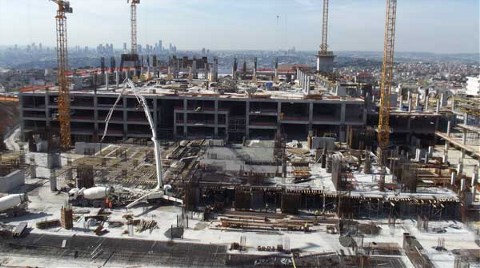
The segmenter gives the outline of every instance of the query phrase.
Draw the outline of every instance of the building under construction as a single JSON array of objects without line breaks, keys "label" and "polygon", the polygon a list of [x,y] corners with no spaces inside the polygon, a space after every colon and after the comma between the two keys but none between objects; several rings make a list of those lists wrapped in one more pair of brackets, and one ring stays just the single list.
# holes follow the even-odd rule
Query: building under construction
[{"label": "building under construction", "polygon": [[[159,66],[156,58],[144,60],[136,53],[136,6],[141,1],[133,0],[131,4],[132,18],[132,51],[121,59],[134,62],[134,67],[105,68],[103,59],[101,68],[83,76],[73,74],[59,87],[43,87],[23,91],[19,94],[22,139],[29,144],[28,163],[23,151],[16,161],[1,164],[2,176],[29,165],[28,184],[15,191],[28,192],[31,214],[21,219],[11,219],[7,225],[0,226],[0,235],[6,237],[0,245],[2,252],[27,254],[34,251],[59,260],[86,260],[97,265],[128,265],[133,261],[154,266],[183,265],[211,267],[235,266],[280,267],[377,267],[467,267],[478,264],[479,170],[479,101],[465,96],[448,97],[445,92],[432,92],[392,87],[393,52],[396,0],[387,1],[385,51],[380,89],[375,88],[373,81],[344,79],[332,72],[334,56],[327,46],[328,1],[324,0],[323,34],[316,69],[306,66],[283,66],[276,61],[272,69],[259,69],[256,57],[250,69],[245,61],[240,69],[235,58],[231,74],[219,74],[218,58],[170,58],[165,66]],[[27,225],[35,226],[35,234],[16,239],[12,224]],[[0,201],[0,214],[27,203],[22,199],[15,204],[8,196]],[[74,147],[64,159],[60,150],[67,133]],[[457,147],[461,153],[456,168],[452,165],[449,147]],[[63,124],[68,123],[70,131],[61,130]],[[435,150],[439,144],[446,147],[444,151]],[[467,167],[466,158],[476,163]],[[90,239],[94,234],[104,239]]]}]

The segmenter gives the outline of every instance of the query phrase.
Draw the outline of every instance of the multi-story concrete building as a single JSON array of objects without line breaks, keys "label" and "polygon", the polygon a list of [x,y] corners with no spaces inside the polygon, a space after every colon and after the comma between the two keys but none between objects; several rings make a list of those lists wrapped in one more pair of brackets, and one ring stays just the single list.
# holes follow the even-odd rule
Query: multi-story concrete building
[{"label": "multi-story concrete building", "polygon": [[[279,129],[290,138],[300,138],[305,139],[310,131],[319,135],[327,133],[336,137],[341,141],[345,140],[348,127],[365,126],[367,114],[363,99],[356,97],[341,97],[326,95],[314,98],[299,90],[294,92],[276,91],[265,91],[261,93],[227,93],[221,94],[197,85],[187,89],[173,89],[171,85],[142,86],[140,90],[145,97],[152,112],[155,125],[160,136],[166,138],[195,137],[214,137],[240,141],[243,137],[250,138],[273,138]],[[105,118],[119,96],[121,89],[98,90],[89,90],[71,91],[71,130],[73,141],[97,141],[105,129]],[[32,133],[43,133],[58,129],[58,91],[54,89],[20,93],[22,132],[27,141]],[[151,131],[143,110],[132,93],[127,91],[119,100],[108,125],[107,140],[117,140],[131,138],[151,138]]]}]

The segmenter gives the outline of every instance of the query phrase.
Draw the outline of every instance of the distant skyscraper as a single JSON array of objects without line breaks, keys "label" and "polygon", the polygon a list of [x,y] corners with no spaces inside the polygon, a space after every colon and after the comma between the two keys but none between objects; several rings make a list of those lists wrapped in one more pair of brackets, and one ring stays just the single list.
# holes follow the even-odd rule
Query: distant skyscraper
[{"label": "distant skyscraper", "polygon": [[127,44],[125,41],[123,44],[123,50],[125,54],[127,51]]},{"label": "distant skyscraper", "polygon": [[163,48],[163,44],[162,40],[159,40],[158,45],[158,52],[162,52]]}]

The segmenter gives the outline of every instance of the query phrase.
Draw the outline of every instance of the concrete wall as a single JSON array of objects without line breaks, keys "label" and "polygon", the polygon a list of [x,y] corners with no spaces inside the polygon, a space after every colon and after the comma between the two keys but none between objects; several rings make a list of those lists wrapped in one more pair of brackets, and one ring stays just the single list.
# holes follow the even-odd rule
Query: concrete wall
[{"label": "concrete wall", "polygon": [[312,140],[312,149],[323,149],[325,144],[327,148],[329,150],[333,150],[335,147],[335,143],[336,139],[335,138],[325,137],[313,137]]},{"label": "concrete wall", "polygon": [[8,193],[14,189],[25,184],[25,175],[23,170],[15,170],[9,174],[0,178],[0,192],[4,193]]},{"label": "concrete wall", "polygon": [[75,153],[78,154],[85,154],[86,151],[90,151],[96,153],[100,151],[101,145],[100,143],[92,143],[80,142],[76,142],[75,145]]}]

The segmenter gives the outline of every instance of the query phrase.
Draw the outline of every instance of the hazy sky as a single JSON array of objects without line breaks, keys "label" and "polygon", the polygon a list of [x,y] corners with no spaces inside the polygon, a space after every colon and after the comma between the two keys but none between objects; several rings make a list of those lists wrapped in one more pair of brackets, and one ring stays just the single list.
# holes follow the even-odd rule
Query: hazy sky
[{"label": "hazy sky", "polygon": [[[176,44],[178,49],[199,49],[203,47],[213,49],[277,49],[295,46],[299,50],[318,50],[321,38],[322,0],[141,0],[138,10],[138,42],[152,44],[161,39],[167,46],[169,42]],[[479,0],[399,0],[397,11],[396,51],[416,51],[446,53],[479,53]],[[329,47],[334,51],[348,50],[381,51],[383,46],[385,11],[385,0],[330,0],[329,33]],[[68,15],[68,46],[81,45],[95,46],[100,43],[113,43],[116,48],[120,48],[124,42],[130,43],[130,8],[126,0],[70,0],[74,13]],[[0,0],[0,45],[26,44],[34,42],[49,45],[55,45],[55,4],[46,0]]]}]

